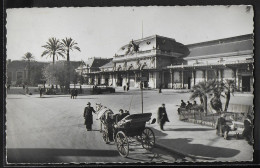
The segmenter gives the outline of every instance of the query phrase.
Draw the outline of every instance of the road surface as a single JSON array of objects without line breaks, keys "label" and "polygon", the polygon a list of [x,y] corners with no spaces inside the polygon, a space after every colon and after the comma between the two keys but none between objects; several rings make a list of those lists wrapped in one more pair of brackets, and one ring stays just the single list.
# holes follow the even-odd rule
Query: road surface
[{"label": "road surface", "polygon": [[[7,121],[7,163],[79,163],[102,162],[152,162],[171,162],[183,160],[183,157],[166,152],[156,147],[153,151],[147,151],[141,147],[140,143],[134,142],[130,144],[130,153],[128,158],[122,158],[119,154],[114,143],[110,144],[105,144],[99,131],[99,122],[94,114],[94,120],[93,131],[86,131],[83,116],[83,110],[88,100],[91,101],[94,106],[94,102],[102,102],[102,95],[98,95],[80,96],[76,99],[72,99],[67,95],[52,95],[54,96],[45,95],[43,99],[36,95],[8,95],[7,100],[7,113],[6,117]],[[119,99],[123,96],[113,95]]]}]

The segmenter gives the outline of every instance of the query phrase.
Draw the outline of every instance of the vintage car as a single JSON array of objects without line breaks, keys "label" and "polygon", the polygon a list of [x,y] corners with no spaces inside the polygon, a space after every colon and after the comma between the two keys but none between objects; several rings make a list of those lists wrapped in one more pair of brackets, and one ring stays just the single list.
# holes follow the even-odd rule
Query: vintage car
[{"label": "vintage car", "polygon": [[108,85],[96,85],[92,87],[94,88],[93,89],[92,93],[95,94],[101,94],[106,92],[109,93],[115,93],[115,88],[107,86]]}]

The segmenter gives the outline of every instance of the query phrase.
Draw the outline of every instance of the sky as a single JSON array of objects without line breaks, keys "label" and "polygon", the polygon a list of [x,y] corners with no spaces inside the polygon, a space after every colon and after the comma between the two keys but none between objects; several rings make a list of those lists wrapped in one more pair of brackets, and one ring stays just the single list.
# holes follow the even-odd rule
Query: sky
[{"label": "sky", "polygon": [[[82,52],[75,50],[71,52],[70,59],[74,61],[86,60],[91,57],[112,58],[119,49],[124,45],[129,43],[132,40],[142,39],[142,32],[144,37],[150,36],[155,34],[175,39],[178,42],[185,44],[190,44],[207,41],[230,37],[253,33],[253,9],[246,13],[246,6],[182,6],[162,7],[150,6],[148,7],[108,7],[56,8],[25,8],[7,9],[7,59],[16,60],[21,60],[24,53],[31,52],[34,56],[36,61],[52,61],[51,57],[40,57],[44,50],[43,45],[45,45],[49,38],[54,37],[61,39],[70,37],[77,42]],[[59,60],[65,60],[65,58],[59,58]],[[142,22],[143,24],[143,32],[142,29]]]}]

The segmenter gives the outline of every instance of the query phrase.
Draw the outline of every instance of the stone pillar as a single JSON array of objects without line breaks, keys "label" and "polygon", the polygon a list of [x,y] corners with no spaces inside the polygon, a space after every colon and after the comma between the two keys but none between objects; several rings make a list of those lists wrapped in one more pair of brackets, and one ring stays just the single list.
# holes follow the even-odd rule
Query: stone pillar
[{"label": "stone pillar", "polygon": [[237,83],[236,88],[241,91],[242,91],[240,88],[240,80],[239,76],[238,69],[236,69],[236,76],[237,82],[236,80]]},{"label": "stone pillar", "polygon": [[136,88],[138,86],[137,79],[137,74],[135,70],[134,73],[134,84]]},{"label": "stone pillar", "polygon": [[220,70],[220,81],[223,82],[224,70]]},{"label": "stone pillar", "polygon": [[127,78],[126,82],[129,83],[130,82],[129,78],[129,74],[130,73],[126,72],[127,74]]},{"label": "stone pillar", "polygon": [[184,71],[182,69],[181,73],[181,77],[182,89],[184,89]]},{"label": "stone pillar", "polygon": [[218,70],[218,81],[221,81],[221,70]]},{"label": "stone pillar", "polygon": [[112,75],[112,82],[114,87],[116,87],[116,75],[115,71]]},{"label": "stone pillar", "polygon": [[174,79],[173,74],[173,69],[170,69],[170,73],[171,81],[171,87],[173,90],[173,77]]},{"label": "stone pillar", "polygon": [[104,84],[105,82],[105,74],[102,74],[101,77],[101,84]]},{"label": "stone pillar", "polygon": [[234,78],[235,88],[238,89],[238,72],[237,68],[234,68]]},{"label": "stone pillar", "polygon": [[208,70],[206,68],[205,73],[205,77],[207,83],[208,80]]},{"label": "stone pillar", "polygon": [[192,73],[192,78],[193,82],[191,83],[191,87],[195,85],[195,75],[196,71],[193,70]]}]

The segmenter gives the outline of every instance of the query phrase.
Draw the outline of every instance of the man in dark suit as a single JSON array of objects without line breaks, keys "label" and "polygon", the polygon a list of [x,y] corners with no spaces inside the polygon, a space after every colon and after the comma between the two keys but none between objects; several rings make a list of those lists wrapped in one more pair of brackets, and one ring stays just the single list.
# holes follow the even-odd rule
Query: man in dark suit
[{"label": "man in dark suit", "polygon": [[224,136],[224,139],[227,139],[228,138],[228,134],[231,129],[227,124],[227,122],[231,122],[229,121],[228,121],[224,118],[226,118],[226,115],[225,114],[221,114],[221,116],[217,119],[215,124],[216,134],[220,136]]},{"label": "man in dark suit", "polygon": [[165,122],[169,122],[169,121],[166,111],[165,104],[162,104],[162,106],[158,108],[157,121],[159,123],[160,127],[160,129],[164,131],[163,127],[165,123]]},{"label": "man in dark suit", "polygon": [[86,106],[84,110],[84,115],[83,115],[85,119],[85,123],[87,130],[87,131],[91,131],[92,130],[93,118],[92,112],[96,113],[94,112],[96,112],[92,106],[91,108],[91,104],[89,101],[87,104],[87,108]]},{"label": "man in dark suit", "polygon": [[252,137],[253,133],[253,129],[252,118],[250,115],[247,115],[247,117],[244,121],[244,129],[242,134],[248,142],[251,146],[253,143],[253,135]]}]

